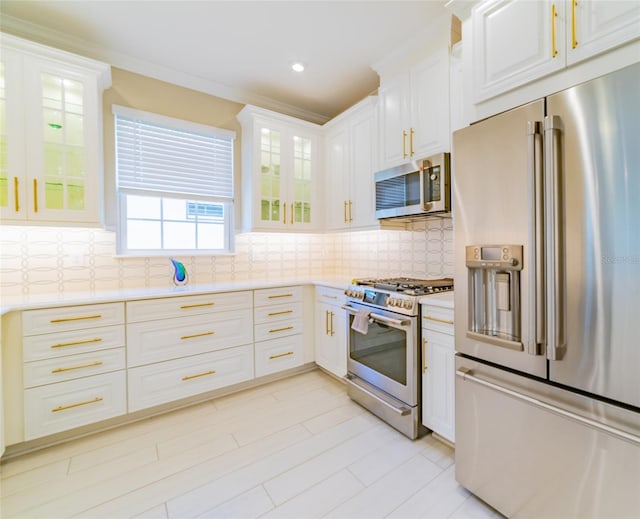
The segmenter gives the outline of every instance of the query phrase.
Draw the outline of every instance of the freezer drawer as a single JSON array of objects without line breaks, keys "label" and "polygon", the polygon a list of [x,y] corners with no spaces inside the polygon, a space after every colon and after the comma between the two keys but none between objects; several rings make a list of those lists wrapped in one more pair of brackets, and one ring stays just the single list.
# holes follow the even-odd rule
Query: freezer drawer
[{"label": "freezer drawer", "polygon": [[640,414],[610,405],[459,356],[456,360],[456,442],[455,463],[458,482],[508,517],[544,517],[617,518],[636,517],[640,504]]}]

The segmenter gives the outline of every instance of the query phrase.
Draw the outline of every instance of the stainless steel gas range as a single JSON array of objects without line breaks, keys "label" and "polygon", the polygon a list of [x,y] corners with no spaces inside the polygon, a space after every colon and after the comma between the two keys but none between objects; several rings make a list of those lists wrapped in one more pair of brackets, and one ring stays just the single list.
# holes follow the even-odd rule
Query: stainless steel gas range
[{"label": "stainless steel gas range", "polygon": [[343,307],[346,312],[349,325],[348,344],[347,374],[345,378],[350,398],[369,410],[410,438],[415,439],[428,431],[421,425],[420,402],[421,395],[420,374],[422,360],[420,344],[420,298],[430,294],[453,290],[453,280],[449,278],[426,280],[403,278],[356,280],[345,292],[348,300]]}]

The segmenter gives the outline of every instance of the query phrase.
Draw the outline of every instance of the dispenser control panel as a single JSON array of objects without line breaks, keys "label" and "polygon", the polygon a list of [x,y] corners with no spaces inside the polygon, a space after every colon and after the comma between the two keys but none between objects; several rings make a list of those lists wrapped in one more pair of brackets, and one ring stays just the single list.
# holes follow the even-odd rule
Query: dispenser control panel
[{"label": "dispenser control panel", "polygon": [[466,265],[470,268],[492,268],[508,270],[521,270],[523,266],[523,247],[520,245],[472,245],[466,247]]}]

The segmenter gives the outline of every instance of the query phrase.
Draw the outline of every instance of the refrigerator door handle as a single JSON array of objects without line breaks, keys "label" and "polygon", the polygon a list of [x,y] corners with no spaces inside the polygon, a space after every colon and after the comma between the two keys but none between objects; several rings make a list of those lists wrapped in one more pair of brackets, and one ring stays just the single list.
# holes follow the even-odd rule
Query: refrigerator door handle
[{"label": "refrigerator door handle", "polygon": [[543,149],[541,125],[540,121],[527,121],[528,159],[529,209],[531,223],[529,230],[529,249],[527,257],[528,267],[528,281],[530,294],[528,309],[528,336],[526,346],[527,353],[531,355],[540,355],[544,353],[543,346],[545,341],[544,296],[544,270],[543,265],[544,251],[543,234],[544,210],[543,201]]},{"label": "refrigerator door handle", "polygon": [[459,368],[456,372],[456,376],[466,381],[470,381],[483,386],[526,402],[534,406],[554,413],[588,426],[602,432],[612,435],[640,446],[640,437],[635,435],[582,416],[534,398],[477,377],[473,375],[473,370],[466,368]]},{"label": "refrigerator door handle", "polygon": [[545,186],[544,229],[546,238],[545,263],[546,285],[546,330],[547,356],[548,360],[562,360],[564,349],[563,278],[563,237],[560,223],[562,216],[562,210],[561,167],[559,150],[562,127],[561,119],[557,116],[546,116],[544,120],[545,158]]}]

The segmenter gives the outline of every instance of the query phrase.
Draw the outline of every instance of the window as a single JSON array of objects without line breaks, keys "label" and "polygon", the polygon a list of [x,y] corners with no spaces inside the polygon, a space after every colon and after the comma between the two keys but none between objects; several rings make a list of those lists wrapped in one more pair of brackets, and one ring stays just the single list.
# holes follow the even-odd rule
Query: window
[{"label": "window", "polygon": [[113,105],[116,137],[116,183],[118,207],[117,253],[124,255],[157,255],[231,252],[233,248],[233,150],[234,132]]}]

